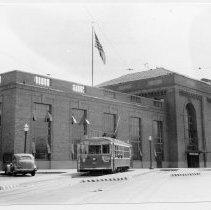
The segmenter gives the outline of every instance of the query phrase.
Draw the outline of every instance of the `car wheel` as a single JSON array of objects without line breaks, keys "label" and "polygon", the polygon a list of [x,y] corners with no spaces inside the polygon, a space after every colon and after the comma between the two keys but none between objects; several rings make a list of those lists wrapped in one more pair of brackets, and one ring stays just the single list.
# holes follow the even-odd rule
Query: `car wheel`
[{"label": "car wheel", "polygon": [[23,176],[27,175],[25,174],[27,173],[22,173]]},{"label": "car wheel", "polygon": [[7,175],[8,174],[7,169],[6,167],[5,169],[5,175]]},{"label": "car wheel", "polygon": [[12,172],[12,176],[16,176],[16,173],[14,172]]},{"label": "car wheel", "polygon": [[35,171],[33,171],[32,173],[31,171],[31,176],[35,176]]}]

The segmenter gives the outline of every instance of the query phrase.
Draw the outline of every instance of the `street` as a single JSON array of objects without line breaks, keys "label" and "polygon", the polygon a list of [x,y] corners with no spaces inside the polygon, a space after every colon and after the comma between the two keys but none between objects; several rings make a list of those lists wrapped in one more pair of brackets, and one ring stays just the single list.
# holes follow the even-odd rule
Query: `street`
[{"label": "street", "polygon": [[[4,190],[0,191],[0,204],[4,205],[37,204],[66,204],[72,204],[76,205],[81,204],[87,205],[94,204],[138,204],[146,208],[158,207],[158,206],[175,208],[179,205],[185,206],[185,209],[201,206],[201,207],[211,209],[211,185],[210,181],[211,177],[211,171],[203,169],[186,170],[182,169],[177,171],[161,170],[155,169],[144,173],[140,170],[136,170],[128,172],[107,175],[99,176],[81,176],[73,178],[64,175],[37,175],[37,180],[33,180],[26,182],[18,187],[11,190]],[[20,177],[8,177],[11,179],[20,179]],[[48,177],[51,176],[51,179],[45,177]],[[29,181],[29,177],[26,177]]]}]

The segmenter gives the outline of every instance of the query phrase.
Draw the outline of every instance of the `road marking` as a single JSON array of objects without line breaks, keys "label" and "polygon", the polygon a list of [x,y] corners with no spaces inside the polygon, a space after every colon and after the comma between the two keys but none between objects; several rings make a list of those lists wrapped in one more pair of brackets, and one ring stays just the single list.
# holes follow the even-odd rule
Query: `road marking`
[{"label": "road marking", "polygon": [[98,182],[103,181],[101,182],[106,181],[121,181],[128,180],[128,177],[117,177],[119,178],[114,177],[112,178],[105,178],[97,179],[99,178],[93,179],[84,179],[80,181],[80,183],[93,182]]},{"label": "road marking", "polygon": [[6,191],[14,189],[19,187],[21,185],[17,184],[19,185],[15,184],[17,185],[1,185],[0,187],[0,191]]},{"label": "road marking", "polygon": [[182,172],[178,172],[176,173],[172,173],[169,175],[173,177],[174,176],[190,176],[201,175],[201,173],[199,172],[184,172],[180,173]]}]

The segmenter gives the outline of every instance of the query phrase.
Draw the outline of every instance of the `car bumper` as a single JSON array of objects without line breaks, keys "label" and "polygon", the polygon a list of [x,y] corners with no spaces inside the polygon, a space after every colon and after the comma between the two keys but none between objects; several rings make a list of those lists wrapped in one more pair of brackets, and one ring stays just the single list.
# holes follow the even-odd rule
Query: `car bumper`
[{"label": "car bumper", "polygon": [[17,173],[17,172],[24,173],[28,173],[36,171],[36,169],[14,169],[14,172]]}]

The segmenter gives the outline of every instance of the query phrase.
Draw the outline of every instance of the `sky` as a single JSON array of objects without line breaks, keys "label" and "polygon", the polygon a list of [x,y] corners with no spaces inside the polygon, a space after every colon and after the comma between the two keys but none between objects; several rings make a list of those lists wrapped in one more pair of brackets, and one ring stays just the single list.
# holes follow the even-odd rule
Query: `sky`
[{"label": "sky", "polygon": [[207,78],[211,80],[211,4],[207,3],[194,2],[190,3],[180,2],[179,3],[173,2],[169,3],[165,2],[151,3],[134,1],[114,2],[108,2],[100,1],[100,3],[93,2],[87,3],[84,2],[76,3],[64,1],[59,2],[50,0],[37,3],[25,3],[16,1],[16,3],[0,3],[0,73],[2,73],[14,70],[19,70],[44,75],[50,74],[50,77],[80,83],[86,85],[92,85],[92,25],[99,40],[103,47],[106,58],[106,64],[103,63],[98,51],[94,46],[93,66],[94,78],[94,85],[119,77],[126,74],[144,71],[152,68],[161,67],[195,79]]}]

